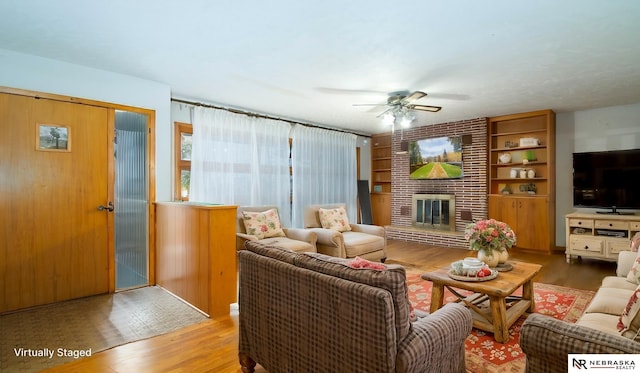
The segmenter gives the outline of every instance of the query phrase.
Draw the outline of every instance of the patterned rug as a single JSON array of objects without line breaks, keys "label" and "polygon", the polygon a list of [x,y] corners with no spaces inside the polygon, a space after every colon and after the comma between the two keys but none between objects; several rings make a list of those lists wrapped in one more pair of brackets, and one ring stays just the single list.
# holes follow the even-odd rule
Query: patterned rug
[{"label": "patterned rug", "polygon": [[[509,328],[509,341],[503,344],[496,342],[493,338],[493,334],[479,330],[474,328],[465,343],[467,371],[475,373],[490,372],[524,372],[525,364],[525,356],[519,345],[519,332],[525,317],[521,317]],[[555,318],[569,322],[575,322],[587,307],[595,293],[591,291],[581,290],[541,283],[534,283],[535,312],[548,315]],[[429,311],[432,282],[420,279],[420,273],[407,270],[407,280],[410,300],[414,308],[425,311]],[[445,289],[445,303],[455,301],[456,297]],[[521,294],[521,289],[514,294]]]},{"label": "patterned rug", "polygon": [[167,333],[209,319],[204,315],[160,287],[154,286],[125,291],[110,295],[101,295],[63,302],[0,316],[0,372],[35,372],[74,360],[87,353],[93,354],[123,344]]}]

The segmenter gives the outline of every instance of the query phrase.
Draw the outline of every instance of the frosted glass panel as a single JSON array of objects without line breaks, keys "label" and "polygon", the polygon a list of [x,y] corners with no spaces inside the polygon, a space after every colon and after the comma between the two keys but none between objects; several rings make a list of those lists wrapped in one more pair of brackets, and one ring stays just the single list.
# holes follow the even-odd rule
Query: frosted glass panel
[{"label": "frosted glass panel", "polygon": [[148,284],[148,255],[147,244],[148,210],[146,165],[147,117],[143,114],[124,112],[116,112],[115,123],[116,130],[115,157],[115,240],[116,262],[116,288],[120,289],[144,285]]}]

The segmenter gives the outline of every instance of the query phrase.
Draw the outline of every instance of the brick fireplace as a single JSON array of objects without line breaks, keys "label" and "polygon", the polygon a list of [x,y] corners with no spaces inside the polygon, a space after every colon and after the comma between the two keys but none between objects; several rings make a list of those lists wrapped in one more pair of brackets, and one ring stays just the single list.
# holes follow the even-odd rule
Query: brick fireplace
[{"label": "brick fireplace", "polygon": [[[466,225],[473,220],[487,218],[487,124],[486,117],[468,120],[418,127],[396,132],[392,138],[392,199],[391,226],[387,227],[387,238],[441,246],[463,248],[468,246],[464,238],[464,230]],[[427,138],[456,135],[466,135],[471,140],[463,145],[463,177],[459,179],[437,180],[410,180],[409,157],[405,150],[405,142]],[[455,206],[448,230],[436,229],[430,226],[414,224],[412,211],[413,197],[417,194],[455,195]]]}]

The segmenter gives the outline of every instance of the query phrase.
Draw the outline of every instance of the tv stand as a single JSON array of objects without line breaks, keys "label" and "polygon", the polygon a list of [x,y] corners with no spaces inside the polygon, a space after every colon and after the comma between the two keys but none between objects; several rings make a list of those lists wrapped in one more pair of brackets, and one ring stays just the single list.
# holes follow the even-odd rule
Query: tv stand
[{"label": "tv stand", "polygon": [[612,206],[611,209],[613,210],[609,211],[596,211],[597,214],[601,214],[620,215],[634,215],[634,213],[633,212],[623,211],[619,211],[616,206]]},{"label": "tv stand", "polygon": [[640,231],[640,215],[615,213],[607,212],[611,215],[604,216],[600,213],[596,214],[580,213],[576,212],[566,215],[566,259],[568,264],[573,256],[612,261],[616,260],[619,252],[630,248],[630,238]]}]

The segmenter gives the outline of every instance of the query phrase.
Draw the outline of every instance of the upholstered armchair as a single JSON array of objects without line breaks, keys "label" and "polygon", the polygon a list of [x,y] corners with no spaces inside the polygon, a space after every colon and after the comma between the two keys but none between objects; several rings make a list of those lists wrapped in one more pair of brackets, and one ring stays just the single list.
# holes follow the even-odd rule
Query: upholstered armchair
[{"label": "upholstered armchair", "polygon": [[304,215],[304,227],[317,234],[317,252],[335,257],[350,258],[359,257],[373,261],[386,261],[386,235],[383,227],[372,225],[349,223],[346,214],[346,204],[326,204],[324,205],[310,205],[305,208]]},{"label": "upholstered armchair", "polygon": [[296,252],[317,252],[316,247],[317,233],[305,229],[285,228],[281,226],[279,213],[277,206],[241,206],[237,208],[236,231],[236,249],[241,251],[245,242],[259,240],[263,243],[281,247]]}]

